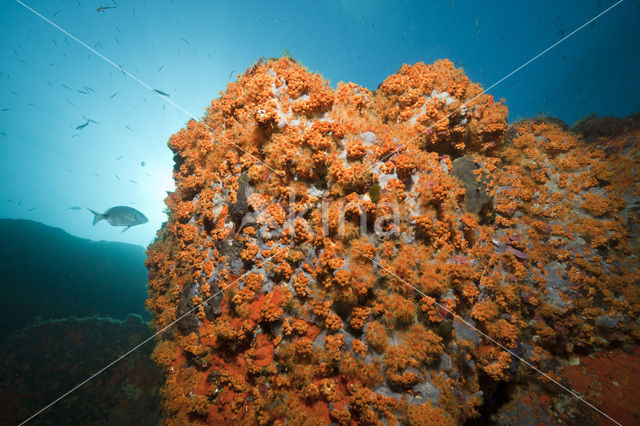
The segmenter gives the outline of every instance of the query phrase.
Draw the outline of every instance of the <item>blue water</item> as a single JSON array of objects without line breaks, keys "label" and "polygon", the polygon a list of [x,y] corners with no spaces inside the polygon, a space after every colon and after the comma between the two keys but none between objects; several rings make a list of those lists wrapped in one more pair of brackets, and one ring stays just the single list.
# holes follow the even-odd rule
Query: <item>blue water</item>
[{"label": "blue water", "polygon": [[[25,0],[33,12],[16,0],[3,0],[0,7],[0,218],[21,218],[39,221],[84,238],[148,244],[165,218],[163,200],[166,191],[172,189],[172,156],[165,143],[191,116],[201,117],[207,104],[234,78],[261,57],[280,56],[285,51],[335,84],[340,81],[353,81],[373,89],[402,64],[449,58],[473,79],[487,88],[616,3],[597,0],[564,2],[481,2],[453,0],[431,5],[426,2],[342,1],[292,2],[133,1]],[[587,114],[623,116],[640,111],[640,31],[640,1],[626,0],[491,89],[489,93],[506,100],[512,120],[544,113],[559,117],[570,124]],[[67,210],[71,205],[103,211],[115,205],[130,205],[145,213],[150,222],[123,233],[103,221],[92,227],[92,215],[86,210]],[[182,111],[149,88],[166,92]],[[98,13],[98,6],[118,6]],[[77,131],[89,119],[96,121]],[[138,80],[122,73],[120,66]]]}]

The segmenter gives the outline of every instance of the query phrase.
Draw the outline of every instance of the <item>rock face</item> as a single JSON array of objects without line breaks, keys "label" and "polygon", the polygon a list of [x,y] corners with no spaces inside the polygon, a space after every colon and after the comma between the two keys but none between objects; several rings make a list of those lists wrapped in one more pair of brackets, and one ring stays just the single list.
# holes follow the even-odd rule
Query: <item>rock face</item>
[{"label": "rock face", "polygon": [[457,158],[452,162],[452,169],[451,174],[461,181],[465,189],[465,207],[467,211],[478,215],[483,209],[488,210],[491,206],[491,199],[488,194],[485,183],[476,176],[475,171],[481,169],[481,166],[470,158],[465,156]]},{"label": "rock face", "polygon": [[74,317],[36,322],[8,337],[0,347],[0,399],[0,424],[15,425],[23,422],[42,425],[78,424],[95,425],[121,425],[126,424],[153,425],[160,423],[160,389],[164,382],[164,374],[150,359],[152,348],[144,345],[119,362],[45,410],[40,412],[47,405],[97,372],[151,334],[147,324],[141,321],[140,317],[132,315],[122,321],[101,317],[79,318]]},{"label": "rock face", "polygon": [[[505,140],[507,110],[447,61],[403,67],[372,92],[353,83],[339,83],[336,90],[289,58],[257,62],[212,103],[201,122],[191,121],[168,141],[176,156],[176,191],[166,198],[170,218],[148,250],[150,300],[157,330],[169,326],[158,339],[153,358],[167,371],[164,405],[169,423],[339,424],[460,423],[487,412],[487,402],[501,383],[528,383],[539,378],[521,359],[554,376],[575,352],[637,343],[638,287],[637,236],[627,231],[639,219],[630,206],[638,192],[637,143],[606,154],[605,147],[621,145],[618,139],[584,145],[578,137],[548,122],[532,121],[513,124]],[[602,326],[601,315],[618,319],[616,327]],[[490,202],[492,210],[483,216],[482,207]]]}]

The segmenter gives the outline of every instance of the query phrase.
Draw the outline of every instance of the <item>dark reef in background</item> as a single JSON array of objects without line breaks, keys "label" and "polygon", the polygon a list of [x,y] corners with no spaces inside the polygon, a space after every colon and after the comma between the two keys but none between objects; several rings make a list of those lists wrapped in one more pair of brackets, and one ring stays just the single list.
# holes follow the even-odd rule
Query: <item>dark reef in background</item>
[{"label": "dark reef in background", "polygon": [[140,246],[116,242],[92,241],[75,237],[60,229],[47,226],[37,222],[24,220],[0,219],[0,301],[0,344],[8,335],[29,324],[39,317],[43,320],[73,316],[79,317],[96,315],[124,319],[130,314],[138,314],[148,321],[151,317],[145,310],[145,300],[147,296],[147,271],[144,264],[145,249]]},{"label": "dark reef in background", "polygon": [[620,118],[613,116],[597,117],[595,113],[584,117],[575,123],[571,128],[572,132],[581,134],[587,141],[592,141],[601,137],[618,137],[623,131],[640,128],[640,113],[635,113],[624,118]]}]

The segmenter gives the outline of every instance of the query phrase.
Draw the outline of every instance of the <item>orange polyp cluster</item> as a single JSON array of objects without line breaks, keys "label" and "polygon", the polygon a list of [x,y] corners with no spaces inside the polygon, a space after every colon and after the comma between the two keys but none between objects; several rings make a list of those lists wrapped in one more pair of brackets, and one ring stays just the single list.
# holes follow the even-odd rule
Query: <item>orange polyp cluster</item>
[{"label": "orange polyp cluster", "polygon": [[[262,60],[239,77],[208,109],[202,122],[191,121],[168,140],[178,164],[174,173],[177,189],[165,199],[170,218],[148,250],[149,306],[158,330],[185,316],[159,338],[153,358],[168,373],[164,389],[167,424],[301,424],[311,419],[318,424],[419,424],[426,419],[435,424],[461,424],[475,416],[497,382],[521,382],[535,378],[503,348],[509,348],[545,373],[556,374],[576,351],[583,353],[637,343],[640,333],[634,320],[640,313],[639,269],[633,254],[637,249],[637,207],[631,205],[639,196],[637,129],[623,138],[585,144],[580,137],[542,119],[506,126],[507,107],[495,102],[448,60],[404,66],[372,92],[353,83],[340,83],[334,92],[319,75],[310,73],[290,58]],[[474,162],[470,175],[487,188],[475,187],[453,172],[461,156]],[[472,212],[466,205],[482,191],[491,201]]]}]

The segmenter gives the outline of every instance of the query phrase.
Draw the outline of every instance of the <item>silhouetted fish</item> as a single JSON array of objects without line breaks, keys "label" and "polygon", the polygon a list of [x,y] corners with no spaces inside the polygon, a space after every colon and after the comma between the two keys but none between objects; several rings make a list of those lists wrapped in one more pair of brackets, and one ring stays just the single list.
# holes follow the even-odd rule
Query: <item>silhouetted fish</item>
[{"label": "silhouetted fish", "polygon": [[88,119],[87,120],[84,124],[82,124],[76,127],[76,130],[80,130],[85,128],[91,122],[98,124],[94,120]]},{"label": "silhouetted fish", "polygon": [[99,213],[90,209],[87,209],[94,214],[93,225],[104,219],[113,226],[124,226],[123,232],[130,228],[132,226],[143,224],[148,222],[146,216],[134,208],[126,206],[117,206],[109,209],[104,213]]},{"label": "silhouetted fish", "polygon": [[162,91],[155,89],[151,89],[155,92],[163,96],[170,97],[170,95]]},{"label": "silhouetted fish", "polygon": [[74,210],[78,211],[81,210],[81,207],[77,206],[70,206],[72,207],[68,207],[67,210]]},{"label": "silhouetted fish", "polygon": [[109,9],[115,8],[116,7],[111,7],[103,6],[96,9],[97,12],[103,12]]}]

